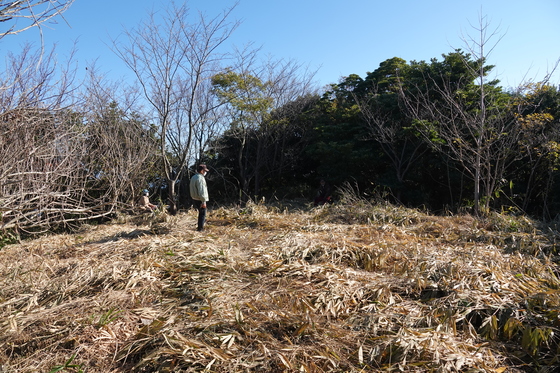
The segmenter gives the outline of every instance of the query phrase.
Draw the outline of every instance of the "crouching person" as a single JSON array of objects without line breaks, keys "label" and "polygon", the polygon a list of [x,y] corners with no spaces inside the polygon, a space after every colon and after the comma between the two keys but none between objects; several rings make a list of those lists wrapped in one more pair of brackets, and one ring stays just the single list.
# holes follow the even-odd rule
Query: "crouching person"
[{"label": "crouching person", "polygon": [[145,189],[142,194],[142,195],[139,200],[139,206],[140,210],[144,211],[151,212],[157,209],[157,206],[151,203],[150,204],[149,195],[149,191]]}]

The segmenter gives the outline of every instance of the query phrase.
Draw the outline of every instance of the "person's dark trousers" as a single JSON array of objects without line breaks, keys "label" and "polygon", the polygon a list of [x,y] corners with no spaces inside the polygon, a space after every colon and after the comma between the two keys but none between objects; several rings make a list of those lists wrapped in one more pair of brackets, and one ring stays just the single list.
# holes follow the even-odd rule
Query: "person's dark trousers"
[{"label": "person's dark trousers", "polygon": [[204,225],[206,220],[206,210],[208,209],[201,207],[202,203],[201,201],[195,201],[195,206],[197,207],[198,211],[198,222],[197,229],[198,231],[202,231],[204,229]]}]

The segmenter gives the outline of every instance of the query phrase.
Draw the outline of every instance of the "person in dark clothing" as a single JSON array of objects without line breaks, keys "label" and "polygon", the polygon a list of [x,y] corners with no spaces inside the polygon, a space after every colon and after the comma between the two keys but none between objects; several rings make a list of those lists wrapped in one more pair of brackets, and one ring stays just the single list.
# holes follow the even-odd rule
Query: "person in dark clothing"
[{"label": "person in dark clothing", "polygon": [[332,197],[332,190],[329,184],[323,179],[320,180],[320,185],[315,198],[314,201],[314,206],[324,205],[326,203],[331,203],[333,202]]}]

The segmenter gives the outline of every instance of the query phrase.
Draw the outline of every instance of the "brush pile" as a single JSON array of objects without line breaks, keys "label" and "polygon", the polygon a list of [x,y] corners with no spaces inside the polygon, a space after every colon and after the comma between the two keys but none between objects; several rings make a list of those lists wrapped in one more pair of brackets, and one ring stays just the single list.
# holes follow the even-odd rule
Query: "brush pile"
[{"label": "brush pile", "polygon": [[120,221],[109,225],[87,226],[77,233],[51,235],[4,247],[0,253],[0,372],[275,372],[354,372],[379,371],[432,372],[551,372],[559,368],[560,284],[555,242],[558,232],[522,217],[495,214],[480,220],[466,216],[435,217],[416,210],[357,202],[353,205],[336,205],[297,211],[259,205],[210,211],[207,232],[196,232],[196,211],[189,211],[176,216]]}]

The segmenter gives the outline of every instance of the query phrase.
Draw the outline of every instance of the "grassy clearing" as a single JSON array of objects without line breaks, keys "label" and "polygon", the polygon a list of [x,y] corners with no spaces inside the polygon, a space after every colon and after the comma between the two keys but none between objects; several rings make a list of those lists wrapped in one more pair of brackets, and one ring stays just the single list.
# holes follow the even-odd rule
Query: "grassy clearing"
[{"label": "grassy clearing", "polygon": [[162,216],[83,228],[79,233],[48,236],[4,247],[0,254],[0,361],[3,372],[309,372],[407,371],[412,372],[550,372],[558,369],[560,295],[555,241],[559,232],[521,217],[494,214],[483,220],[467,216],[434,217],[417,210],[355,200],[319,209],[289,210],[256,205],[243,209],[219,209],[210,212],[207,233],[195,232],[196,216],[194,210],[171,218]]}]

